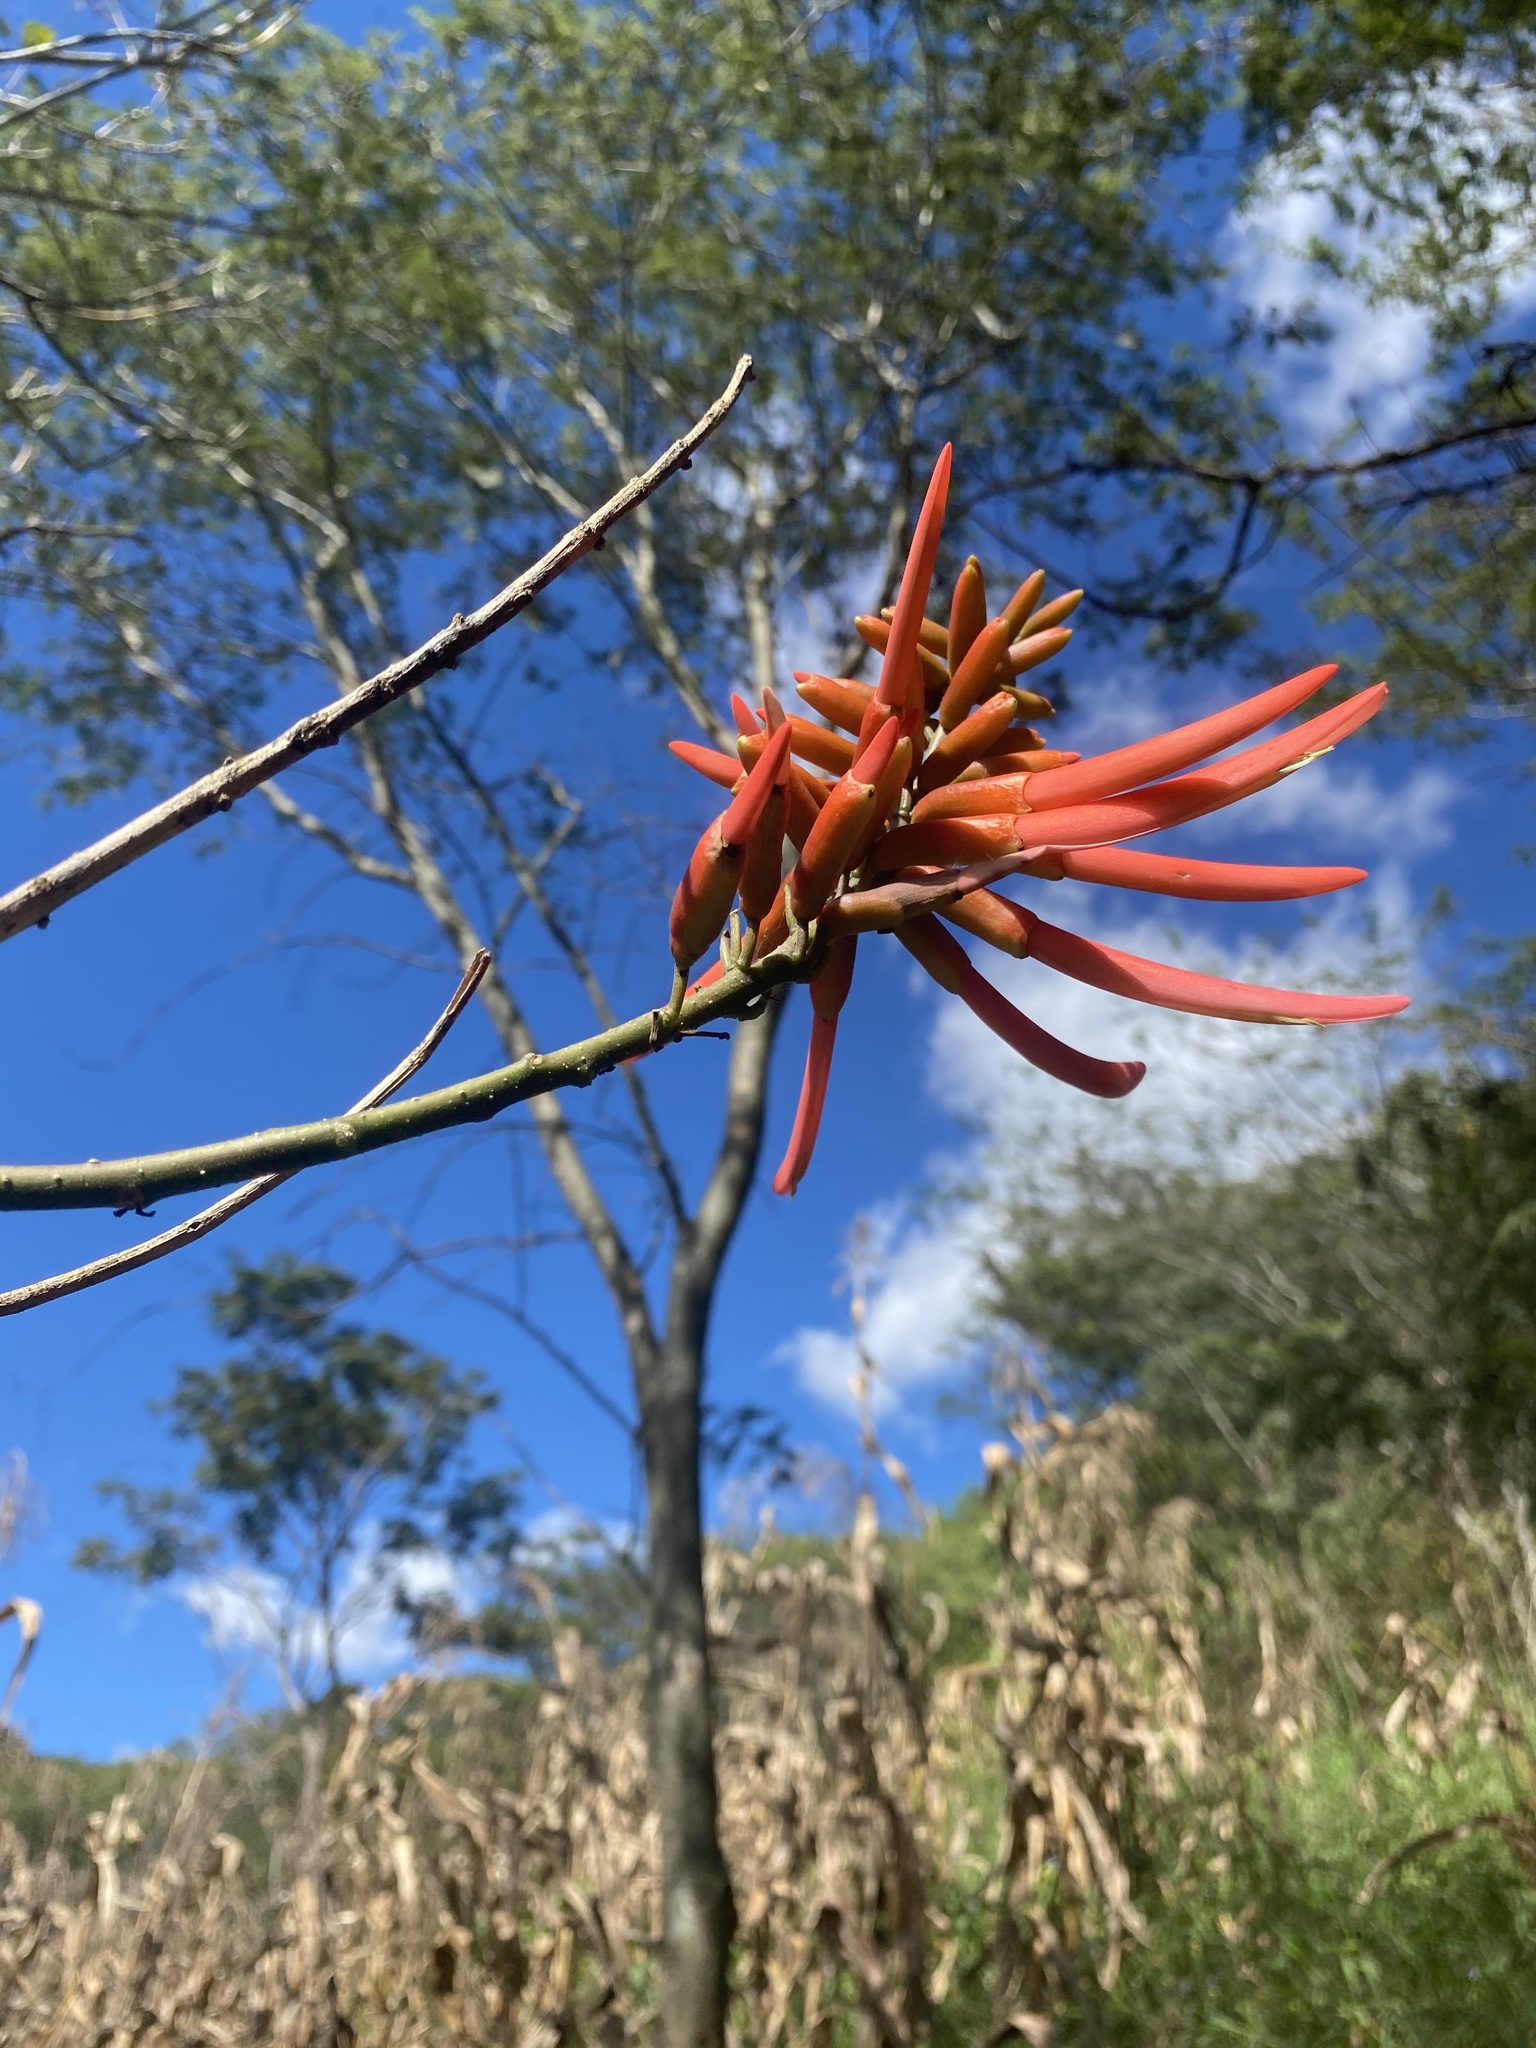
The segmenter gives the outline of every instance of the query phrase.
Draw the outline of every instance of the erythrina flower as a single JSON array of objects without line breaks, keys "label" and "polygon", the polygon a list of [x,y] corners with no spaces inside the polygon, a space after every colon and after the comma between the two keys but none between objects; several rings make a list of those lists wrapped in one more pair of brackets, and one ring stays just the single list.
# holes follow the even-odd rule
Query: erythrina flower
[{"label": "erythrina flower", "polygon": [[[1076,979],[1147,1004],[1225,1019],[1318,1025],[1385,1017],[1406,1008],[1406,996],[1326,996],[1247,985],[1152,962],[1061,930],[989,886],[1007,875],[1072,879],[1180,898],[1225,902],[1285,900],[1328,893],[1366,879],[1360,868],[1235,865],[1140,851],[1123,842],[1197,818],[1270,786],[1319,757],[1373,716],[1388,694],[1381,683],[1255,747],[1212,759],[1299,707],[1335,675],[1333,665],[1315,668],[1227,709],[1156,737],[1087,759],[1048,747],[1034,722],[1054,716],[1052,701],[1017,681],[1067,646],[1081,590],[1042,603],[1045,577],[1037,570],[989,620],[982,569],[973,555],[959,573],[946,624],[926,616],[949,482],[951,450],[944,448],[929,484],[894,607],[855,622],[859,635],[883,657],[878,684],[797,672],[800,698],[827,723],[786,715],[770,690],[759,715],[736,697],[737,757],[678,740],[677,757],[733,793],[733,803],[702,837],[673,909],[674,1018],[688,969],[724,929],[739,885],[746,933],[722,942],[724,957],[696,985],[791,941],[807,948],[813,1015],[811,1043],[792,1138],[773,1187],[792,1194],[809,1166],[825,1102],[839,1015],[849,991],[860,933],[892,932],[924,969],[1027,1061],[1089,1094],[1121,1098],[1141,1082],[1144,1064],[1098,1060],[1057,1041],[984,979],[948,926]],[[780,884],[783,861],[781,834],[797,856]]]}]

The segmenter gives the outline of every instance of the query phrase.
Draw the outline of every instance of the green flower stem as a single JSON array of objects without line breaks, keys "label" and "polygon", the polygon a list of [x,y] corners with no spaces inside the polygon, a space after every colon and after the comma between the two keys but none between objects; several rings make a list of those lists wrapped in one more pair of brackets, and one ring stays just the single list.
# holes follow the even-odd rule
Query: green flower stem
[{"label": "green flower stem", "polygon": [[684,1002],[677,1025],[667,1026],[660,1010],[650,1011],[552,1053],[538,1054],[462,1082],[370,1110],[254,1133],[237,1139],[123,1159],[72,1164],[0,1167],[0,1212],[91,1208],[138,1209],[154,1201],[186,1193],[200,1193],[269,1173],[291,1172],[355,1157],[435,1132],[487,1119],[516,1104],[561,1088],[586,1086],[625,1061],[718,1020],[740,1014],[749,1003],[785,982],[806,979],[818,963],[816,954],[792,943],[748,970],[726,971],[718,981]]}]

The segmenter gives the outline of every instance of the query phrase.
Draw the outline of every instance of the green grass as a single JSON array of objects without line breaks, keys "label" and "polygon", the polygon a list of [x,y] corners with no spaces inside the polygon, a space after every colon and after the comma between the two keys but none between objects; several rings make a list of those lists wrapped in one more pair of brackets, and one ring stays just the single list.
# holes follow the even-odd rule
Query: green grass
[{"label": "green grass", "polygon": [[1165,1818],[1159,1836],[1162,1882],[1144,1889],[1151,1924],[1149,1945],[1131,1951],[1105,2012],[1079,2036],[1139,2048],[1441,2048],[1525,2048],[1536,2038],[1536,1893],[1501,1839],[1486,1833],[1409,1860],[1390,1875],[1367,1905],[1357,1899],[1377,1860],[1425,1833],[1483,1811],[1513,1811],[1513,1789],[1500,1759],[1469,1742],[1447,1762],[1418,1772],[1386,1753],[1374,1732],[1315,1737],[1279,1765],[1253,1758],[1229,1774],[1227,1799],[1213,1799],[1210,1787]]}]

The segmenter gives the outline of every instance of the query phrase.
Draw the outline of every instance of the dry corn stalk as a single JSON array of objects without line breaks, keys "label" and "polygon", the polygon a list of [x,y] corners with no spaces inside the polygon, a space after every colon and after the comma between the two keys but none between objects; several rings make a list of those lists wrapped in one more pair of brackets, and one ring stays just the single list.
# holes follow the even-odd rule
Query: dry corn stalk
[{"label": "dry corn stalk", "polygon": [[1118,1973],[1124,1942],[1145,1932],[1125,1858],[1139,1796],[1161,1797],[1200,1768],[1204,1717],[1197,1636],[1189,1606],[1188,1503],[1174,1502],[1160,1510],[1144,1537],[1134,1527],[1135,1457],[1152,1426],[1134,1410],[1116,1405],[1080,1427],[1059,1413],[1015,1426],[1017,1450],[989,1445],[986,1460],[1002,1549],[1022,1575],[1022,1588],[1005,1587],[992,1615],[999,1670],[994,1726],[1008,1768],[998,1933],[1000,1989],[1006,2006],[1039,2015],[1075,1984],[1074,1952],[1091,1929],[1097,1936],[1099,1982],[1108,1989]]},{"label": "dry corn stalk", "polygon": [[[754,2048],[919,2048],[947,1999],[969,1998],[984,2032],[1043,2042],[1051,1996],[1095,1973],[1107,1979],[1140,1921],[1125,1855],[1135,1796],[1154,1799],[1199,1762],[1201,1714],[1181,1518],[1167,1514],[1138,1542],[1128,1518],[1130,1461],[1145,1425],[1124,1409],[1091,1426],[1020,1430],[1022,1456],[993,1459],[1000,1550],[992,1659],[964,1670],[935,1668],[948,1617],[902,1600],[868,1495],[844,1544],[711,1549],[707,1579],[721,1678],[721,1827],[739,1909],[732,2002],[735,2039]],[[497,1700],[475,1681],[428,1692],[410,1678],[349,1699],[308,1835],[286,1811],[252,1821],[270,1797],[207,1756],[188,1772],[173,1819],[142,1842],[132,1789],[91,1821],[73,1862],[57,1844],[38,1854],[0,1823],[0,2036],[7,2048],[406,2047],[444,2042],[614,2048],[651,2039],[659,1911],[658,1837],[646,1770],[641,1672],[605,1668],[568,1629],[555,1631],[552,1680],[539,1697],[516,1770],[492,1771]],[[956,1903],[982,1901],[997,1932],[990,1949],[963,1949]]]}]

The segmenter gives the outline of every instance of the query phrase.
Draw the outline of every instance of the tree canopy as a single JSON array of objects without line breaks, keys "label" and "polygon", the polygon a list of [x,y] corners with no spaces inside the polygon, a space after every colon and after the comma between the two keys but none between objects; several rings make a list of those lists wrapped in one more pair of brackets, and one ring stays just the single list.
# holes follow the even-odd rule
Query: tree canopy
[{"label": "tree canopy", "polygon": [[493,1581],[516,1543],[517,1475],[476,1469],[469,1449],[473,1425],[497,1404],[479,1372],[451,1366],[389,1331],[370,1331],[341,1315],[358,1291],[352,1278],[337,1270],[278,1256],[259,1267],[236,1263],[228,1285],[210,1298],[211,1321],[220,1335],[242,1348],[216,1366],[182,1366],[163,1408],[174,1436],[198,1448],[191,1490],[147,1489],[114,1479],[99,1490],[121,1510],[137,1540],[126,1549],[100,1537],[82,1545],[75,1562],[89,1569],[122,1573],[145,1585],[187,1572],[221,1577],[266,1638],[288,1697],[303,1700],[340,1681],[347,1632],[382,1604],[409,1604],[410,1563],[476,1567]]},{"label": "tree canopy", "polygon": [[1129,1395],[1162,1421],[1178,1478],[1229,1516],[1278,1516],[1293,1532],[1311,1509],[1349,1483],[1363,1461],[1468,1512],[1497,1499],[1506,1484],[1529,1493],[1536,1479],[1536,1089],[1527,1075],[1412,1072],[1393,1085],[1362,1128],[1248,1177],[1188,1166],[1099,1167],[1083,1161],[1062,1204],[1025,1203],[1013,1214],[1020,1252],[995,1264],[995,1306],[1041,1348],[1062,1385],[1090,1404]]}]

